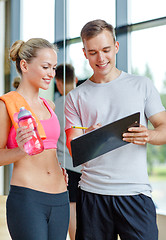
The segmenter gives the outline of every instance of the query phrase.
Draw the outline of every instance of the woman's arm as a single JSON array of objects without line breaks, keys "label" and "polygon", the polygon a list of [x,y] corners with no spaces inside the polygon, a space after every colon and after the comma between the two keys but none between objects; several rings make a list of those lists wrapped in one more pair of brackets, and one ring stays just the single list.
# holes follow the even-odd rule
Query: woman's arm
[{"label": "woman's arm", "polygon": [[21,147],[19,147],[12,149],[7,149],[6,146],[10,129],[11,127],[11,121],[8,114],[5,103],[2,101],[0,101],[0,131],[1,135],[0,140],[0,166],[7,165],[15,162],[26,156],[26,153],[19,148]]}]

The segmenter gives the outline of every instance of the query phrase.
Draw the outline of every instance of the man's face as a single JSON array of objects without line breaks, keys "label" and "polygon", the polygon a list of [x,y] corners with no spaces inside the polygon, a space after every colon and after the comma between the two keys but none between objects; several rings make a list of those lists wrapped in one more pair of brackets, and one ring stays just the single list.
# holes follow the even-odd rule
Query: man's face
[{"label": "man's face", "polygon": [[89,61],[90,66],[91,66],[94,71],[94,74],[103,77],[110,73],[111,71],[115,66],[115,61],[116,55],[119,49],[119,43],[117,42],[114,43],[114,40],[112,35],[109,31],[105,30],[102,31],[102,32],[95,37],[92,38],[88,40],[84,40],[84,49],[83,49],[85,56]]}]

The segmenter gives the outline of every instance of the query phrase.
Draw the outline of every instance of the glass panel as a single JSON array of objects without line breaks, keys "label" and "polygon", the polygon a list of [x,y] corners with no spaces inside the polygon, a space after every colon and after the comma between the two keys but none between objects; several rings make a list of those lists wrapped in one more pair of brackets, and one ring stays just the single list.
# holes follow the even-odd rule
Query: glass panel
[{"label": "glass panel", "polygon": [[138,1],[134,0],[130,0],[130,9],[131,23],[133,23],[150,20],[153,19],[162,17],[166,16],[166,1],[162,0],[141,0]]},{"label": "glass panel", "polygon": [[88,61],[85,57],[82,50],[83,47],[82,42],[80,43],[72,44],[69,46],[68,47],[68,51],[67,51],[69,55],[68,58],[69,59],[68,62],[72,64],[75,68],[75,73],[79,81],[80,80],[84,80],[91,76],[93,72],[90,66],[89,65]]},{"label": "glass panel", "polygon": [[131,51],[132,55],[131,57],[132,67],[134,71],[139,71],[140,74],[145,74],[143,73],[148,72],[148,74],[154,82],[159,92],[163,92],[163,83],[165,78],[166,78],[165,74],[166,74],[165,58],[166,48],[166,33],[165,35],[166,30],[166,26],[160,26],[162,27],[157,27],[143,30],[137,31],[131,33]]},{"label": "glass panel", "polygon": [[[1,26],[0,43],[0,80],[1,78],[0,87],[0,97],[3,93],[4,95],[4,80],[5,76],[4,69],[4,64],[5,46],[5,2],[0,1],[0,18]],[[4,167],[2,166],[0,166],[0,195],[3,195],[4,193]]]},{"label": "glass panel", "polygon": [[4,85],[5,79],[4,74],[5,74],[4,70],[4,66],[5,50],[5,22],[6,24],[5,19],[5,2],[1,1],[3,2],[0,1],[0,19],[1,25],[0,42],[0,80],[1,78],[0,85],[0,97],[4,92]]},{"label": "glass panel", "polygon": [[26,41],[30,38],[38,37],[47,39],[48,41],[53,42],[54,42],[54,28],[55,22],[54,18],[55,12],[54,13],[55,7],[55,0],[49,0],[49,5],[47,0],[22,0],[21,4],[22,8],[21,10],[22,14],[21,39],[25,41]]},{"label": "glass panel", "polygon": [[[22,0],[21,3],[21,14],[22,12],[21,21],[22,25],[21,26],[21,39],[25,41],[26,41],[31,38],[42,38],[46,39],[52,43],[56,42],[55,41],[55,0],[49,0],[49,5],[47,0]],[[54,98],[54,82],[52,81],[50,86],[48,90],[47,91],[40,89],[40,96],[51,100]]]},{"label": "glass panel", "polygon": [[[164,106],[166,107],[166,73],[165,60],[166,46],[165,44],[166,40],[166,36],[165,34],[166,30],[166,26],[159,27],[133,32],[131,34],[131,49],[132,57],[131,55],[132,69],[132,73],[146,76],[150,78],[154,83],[156,87],[160,93]],[[155,146],[148,144],[148,168],[150,180],[153,190],[152,196],[157,208],[166,211],[166,200],[165,202],[166,196],[166,145],[160,146]]]},{"label": "glass panel", "polygon": [[88,21],[96,19],[103,19],[108,22],[115,26],[115,0],[103,0],[101,5],[101,1],[91,0],[77,1],[79,0],[68,0],[68,4],[67,8],[68,10],[67,15],[68,13],[67,20],[67,30],[68,28],[67,38],[72,38],[80,36],[80,32],[83,25],[87,23]]}]

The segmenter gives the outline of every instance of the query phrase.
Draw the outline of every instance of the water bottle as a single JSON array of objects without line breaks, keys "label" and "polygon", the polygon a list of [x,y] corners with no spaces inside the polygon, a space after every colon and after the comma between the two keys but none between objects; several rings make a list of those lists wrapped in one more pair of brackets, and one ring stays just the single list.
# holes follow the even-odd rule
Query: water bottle
[{"label": "water bottle", "polygon": [[40,137],[39,133],[37,129],[37,124],[30,111],[27,110],[23,107],[21,107],[17,117],[18,119],[18,124],[20,127],[24,126],[28,126],[26,127],[33,129],[33,135],[30,137],[32,137],[29,141],[24,144],[24,148],[25,152],[29,154],[30,155],[34,155],[39,153],[43,151],[44,149],[44,147],[42,139]]}]

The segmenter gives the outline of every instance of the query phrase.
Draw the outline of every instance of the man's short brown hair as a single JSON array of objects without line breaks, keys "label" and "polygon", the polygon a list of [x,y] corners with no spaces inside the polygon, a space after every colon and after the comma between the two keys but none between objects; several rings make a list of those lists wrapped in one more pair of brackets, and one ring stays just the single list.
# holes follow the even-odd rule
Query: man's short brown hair
[{"label": "man's short brown hair", "polygon": [[99,19],[96,20],[91,21],[84,25],[84,26],[81,31],[81,32],[80,36],[81,34],[82,41],[91,39],[92,38],[96,36],[102,32],[103,30],[107,30],[108,31],[112,34],[114,41],[115,44],[115,32],[114,28],[110,23],[109,25],[106,21]]}]

